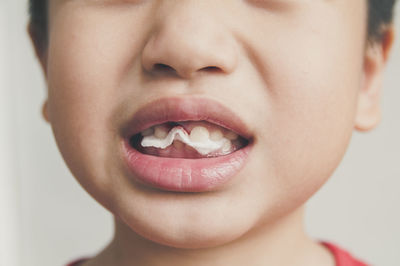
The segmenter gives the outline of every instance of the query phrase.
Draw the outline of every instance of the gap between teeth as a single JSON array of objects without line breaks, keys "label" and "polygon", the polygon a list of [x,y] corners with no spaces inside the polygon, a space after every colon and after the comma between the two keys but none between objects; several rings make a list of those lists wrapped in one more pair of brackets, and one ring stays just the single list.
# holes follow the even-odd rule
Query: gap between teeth
[{"label": "gap between teeth", "polygon": [[151,129],[142,132],[143,138],[140,144],[144,147],[152,147],[164,149],[173,144],[175,140],[180,141],[191,147],[201,154],[204,155],[220,150],[224,154],[229,153],[232,146],[231,140],[236,139],[238,136],[233,132],[225,137],[220,131],[212,131],[213,136],[210,136],[210,134],[206,128],[199,126],[192,129],[190,135],[181,127],[179,126],[172,128],[167,134],[166,130],[160,127],[156,127],[154,131]]}]

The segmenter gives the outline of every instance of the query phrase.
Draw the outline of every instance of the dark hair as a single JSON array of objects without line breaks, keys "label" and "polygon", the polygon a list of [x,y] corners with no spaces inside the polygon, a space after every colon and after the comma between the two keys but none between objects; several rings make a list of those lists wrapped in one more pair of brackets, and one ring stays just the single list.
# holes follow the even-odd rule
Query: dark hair
[{"label": "dark hair", "polygon": [[[396,0],[365,0],[368,1],[368,40],[372,42],[378,42],[382,41],[382,37],[383,31],[384,26],[390,24],[393,19],[393,13],[394,7]],[[47,39],[47,0],[29,0],[30,21],[36,30],[40,32],[39,36]]]},{"label": "dark hair", "polygon": [[383,28],[387,25],[392,24],[393,19],[394,6],[397,0],[368,0],[368,40],[372,42],[381,42],[383,37]]}]

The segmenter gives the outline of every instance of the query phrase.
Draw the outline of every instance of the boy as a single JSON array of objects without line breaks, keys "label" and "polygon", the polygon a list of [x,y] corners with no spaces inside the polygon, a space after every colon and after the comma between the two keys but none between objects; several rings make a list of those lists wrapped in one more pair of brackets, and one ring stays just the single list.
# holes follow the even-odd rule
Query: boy
[{"label": "boy", "polygon": [[150,1],[138,0],[60,0],[44,1],[32,0],[32,18],[29,30],[48,83],[48,98],[43,107],[44,118],[51,124],[59,148],[69,168],[83,188],[115,216],[115,233],[113,241],[96,257],[73,263],[86,266],[121,265],[308,265],[366,265],[330,243],[318,243],[306,235],[302,226],[303,204],[326,182],[338,165],[346,150],[353,130],[368,131],[375,127],[380,118],[379,99],[382,75],[394,38],[391,16],[394,0],[335,0],[248,0],[242,1],[180,0]]}]

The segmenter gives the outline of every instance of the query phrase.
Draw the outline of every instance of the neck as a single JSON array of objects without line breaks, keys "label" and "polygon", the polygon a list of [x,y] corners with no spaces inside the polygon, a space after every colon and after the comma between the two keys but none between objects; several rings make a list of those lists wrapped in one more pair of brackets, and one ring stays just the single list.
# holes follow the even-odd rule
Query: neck
[{"label": "neck", "polygon": [[272,223],[259,225],[234,241],[221,246],[199,249],[181,249],[158,244],[140,236],[133,231],[125,224],[117,219],[115,219],[115,235],[113,240],[107,248],[98,256],[92,261],[94,265],[115,265],[122,266],[135,264],[135,265],[158,266],[173,266],[210,265],[219,266],[234,265],[303,265],[302,260],[307,266],[307,255],[313,254],[315,260],[315,250],[321,251],[320,246],[315,243],[305,235],[303,225],[303,208],[300,208],[291,214]]}]

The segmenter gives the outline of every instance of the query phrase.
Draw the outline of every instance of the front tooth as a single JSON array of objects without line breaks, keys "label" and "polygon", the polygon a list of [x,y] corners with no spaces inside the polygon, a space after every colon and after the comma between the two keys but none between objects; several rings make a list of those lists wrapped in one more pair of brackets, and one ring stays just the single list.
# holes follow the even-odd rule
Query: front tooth
[{"label": "front tooth", "polygon": [[238,138],[238,134],[237,134],[234,132],[230,131],[226,133],[225,137],[230,140],[236,140]]},{"label": "front tooth", "polygon": [[223,137],[223,135],[221,131],[220,130],[216,130],[212,132],[211,131],[210,138],[210,139],[214,141],[218,141],[222,139]]},{"label": "front tooth", "polygon": [[190,133],[190,139],[194,142],[204,142],[208,140],[210,135],[208,130],[204,127],[200,126],[197,126],[193,128]]},{"label": "front tooth", "polygon": [[154,131],[155,130],[151,127],[141,132],[142,136],[145,136],[143,137],[153,135]]},{"label": "front tooth", "polygon": [[168,135],[168,131],[163,127],[159,126],[156,126],[154,132],[154,136],[159,139],[163,139]]}]

